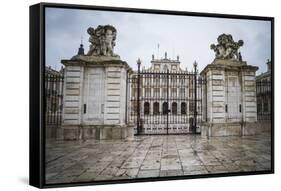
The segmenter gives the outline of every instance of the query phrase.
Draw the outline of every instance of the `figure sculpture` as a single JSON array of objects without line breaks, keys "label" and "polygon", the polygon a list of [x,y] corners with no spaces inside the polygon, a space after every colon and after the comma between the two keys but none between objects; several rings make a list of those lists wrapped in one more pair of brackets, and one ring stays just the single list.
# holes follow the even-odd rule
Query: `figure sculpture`
[{"label": "figure sculpture", "polygon": [[109,25],[103,25],[105,26],[100,25],[95,29],[91,27],[88,28],[87,31],[90,36],[89,39],[90,45],[89,50],[87,54],[89,56],[119,56],[114,54],[114,49],[117,31],[116,30],[113,26]]},{"label": "figure sculpture", "polygon": [[215,51],[216,55],[216,59],[225,59],[240,60],[241,57],[242,59],[241,53],[240,56],[238,50],[242,45],[243,47],[244,42],[241,40],[237,41],[239,42],[234,42],[232,35],[228,34],[221,34],[217,39],[218,44],[217,45],[213,44],[211,44],[210,48]]}]

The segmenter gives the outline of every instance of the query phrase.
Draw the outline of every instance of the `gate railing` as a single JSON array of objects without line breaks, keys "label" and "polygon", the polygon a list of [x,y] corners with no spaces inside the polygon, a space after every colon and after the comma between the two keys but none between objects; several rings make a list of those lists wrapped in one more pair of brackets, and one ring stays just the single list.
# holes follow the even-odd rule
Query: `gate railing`
[{"label": "gate railing", "polygon": [[45,122],[46,126],[47,138],[55,138],[56,136],[56,130],[61,126],[62,120],[63,97],[63,86],[64,78],[63,71],[59,72],[48,67],[47,66],[45,73]]},{"label": "gate railing", "polygon": [[170,72],[169,70],[163,72],[143,70],[140,70],[141,61],[137,60],[138,70],[128,78],[128,82],[130,91],[129,90],[128,110],[129,110],[127,119],[137,125],[136,134],[149,134],[144,132],[144,126],[146,126],[148,130],[160,130],[158,134],[168,134],[176,131],[172,130],[176,128],[178,132],[182,132],[195,133],[198,126],[202,120],[202,93],[205,82],[198,74],[197,69],[197,63],[194,63],[194,71],[190,72],[186,71],[174,71]]},{"label": "gate railing", "polygon": [[258,121],[264,121],[271,120],[271,99],[272,95],[271,88],[271,82],[269,81],[257,81],[256,83],[256,87],[257,105],[257,117]]}]

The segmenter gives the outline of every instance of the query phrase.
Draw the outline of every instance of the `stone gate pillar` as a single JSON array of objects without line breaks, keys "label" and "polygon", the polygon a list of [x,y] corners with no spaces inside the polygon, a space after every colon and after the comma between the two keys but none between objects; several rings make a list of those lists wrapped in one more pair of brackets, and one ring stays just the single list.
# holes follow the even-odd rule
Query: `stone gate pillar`
[{"label": "stone gate pillar", "polygon": [[[131,126],[127,126],[126,121],[126,104],[127,78],[131,70],[127,63],[121,60],[119,56],[113,53],[114,41],[116,37],[116,29],[109,25],[104,26],[98,26],[97,30],[90,27],[88,31],[90,38],[89,40],[92,44],[88,53],[85,56],[82,44],[77,55],[68,60],[61,60],[65,67],[64,93],[63,116],[63,122],[62,126],[64,139],[69,140],[88,139],[92,138],[97,139],[115,139],[126,138],[128,134],[133,135],[128,131],[133,131]],[[94,36],[99,32],[102,37]]]},{"label": "stone gate pillar", "polygon": [[216,51],[216,59],[210,64],[206,66],[200,75],[206,80],[206,86],[204,89],[205,101],[203,101],[205,110],[204,114],[205,122],[202,126],[201,132],[203,136],[219,136],[242,135],[250,135],[254,134],[258,131],[256,124],[257,120],[256,91],[255,74],[259,67],[249,65],[244,61],[242,61],[241,53],[238,53],[238,48],[243,45],[243,41],[234,42],[231,35],[221,34],[218,39],[218,45],[213,45],[210,47]]}]

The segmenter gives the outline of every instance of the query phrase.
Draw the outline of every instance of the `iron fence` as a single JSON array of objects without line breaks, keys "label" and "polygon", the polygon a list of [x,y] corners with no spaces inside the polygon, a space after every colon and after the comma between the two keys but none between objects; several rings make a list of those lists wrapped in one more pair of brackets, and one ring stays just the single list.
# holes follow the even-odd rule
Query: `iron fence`
[{"label": "iron fence", "polygon": [[257,81],[256,83],[256,87],[257,105],[257,117],[258,121],[271,120],[271,106],[272,102],[271,96],[272,98],[271,86],[271,82],[269,81]]},{"label": "iron fence", "polygon": [[47,133],[47,137],[55,137],[56,131],[57,128],[61,126],[62,120],[63,98],[63,88],[64,76],[62,71],[60,72],[47,68],[45,75],[45,121]]}]

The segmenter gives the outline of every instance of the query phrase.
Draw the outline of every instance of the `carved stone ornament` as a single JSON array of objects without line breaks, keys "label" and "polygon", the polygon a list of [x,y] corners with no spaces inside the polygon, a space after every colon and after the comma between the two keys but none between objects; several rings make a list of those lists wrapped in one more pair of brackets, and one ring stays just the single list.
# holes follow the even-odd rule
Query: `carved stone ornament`
[{"label": "carved stone ornament", "polygon": [[244,44],[243,40],[239,40],[238,42],[235,42],[230,34],[221,34],[217,39],[218,44],[217,45],[213,44],[211,44],[210,48],[215,51],[216,55],[216,59],[235,60],[242,61],[242,57],[240,52],[238,52],[238,49]]},{"label": "carved stone ornament", "polygon": [[114,54],[114,49],[117,32],[117,31],[113,26],[109,25],[100,25],[95,29],[91,27],[88,28],[87,31],[90,36],[89,39],[89,41],[91,44],[89,48],[89,50],[87,54],[89,56],[103,56],[118,57],[118,55]]}]

